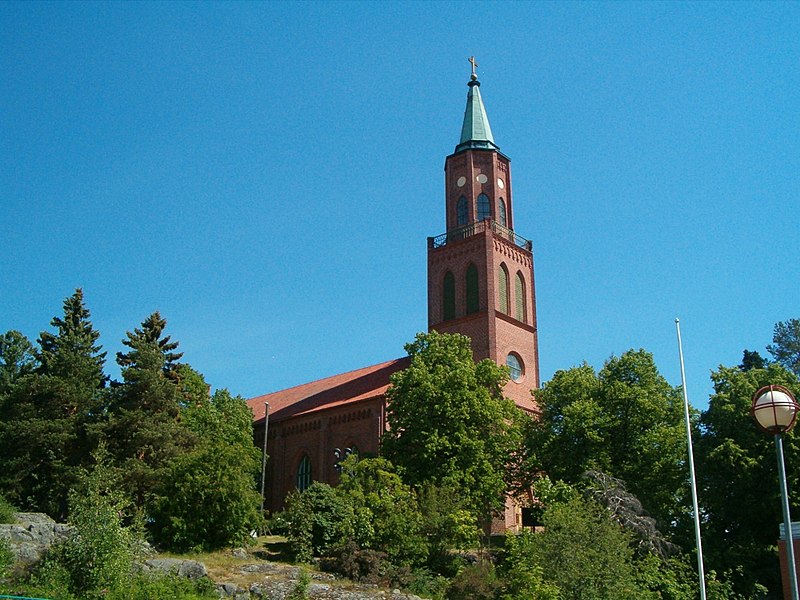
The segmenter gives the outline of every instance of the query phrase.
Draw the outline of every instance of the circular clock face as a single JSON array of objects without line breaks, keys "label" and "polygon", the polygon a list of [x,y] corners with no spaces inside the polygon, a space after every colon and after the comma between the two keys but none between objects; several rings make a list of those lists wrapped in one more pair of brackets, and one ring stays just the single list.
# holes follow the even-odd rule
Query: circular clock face
[{"label": "circular clock face", "polygon": [[466,181],[466,177],[462,176],[460,177],[459,177],[457,181],[457,185],[458,187],[462,187],[465,185]]},{"label": "circular clock face", "polygon": [[497,180],[497,184],[500,189],[503,189],[504,187],[504,183],[502,179],[498,178]]},{"label": "circular clock face", "polygon": [[482,184],[484,184],[488,181],[488,177],[484,174],[479,174],[477,177],[477,181]]}]

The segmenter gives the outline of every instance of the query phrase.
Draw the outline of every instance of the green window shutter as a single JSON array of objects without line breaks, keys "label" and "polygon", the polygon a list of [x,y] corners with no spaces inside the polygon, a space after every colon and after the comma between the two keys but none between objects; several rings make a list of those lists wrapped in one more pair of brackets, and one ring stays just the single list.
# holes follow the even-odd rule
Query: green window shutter
[{"label": "green window shutter", "polygon": [[509,274],[504,265],[501,265],[499,272],[499,310],[505,314],[509,314]]},{"label": "green window shutter", "polygon": [[517,272],[515,280],[515,297],[516,319],[523,322],[526,322],[526,314],[525,289],[524,280],[521,273]]},{"label": "green window shutter", "polygon": [[452,272],[448,271],[445,275],[443,285],[443,320],[450,320],[455,318],[455,279]]},{"label": "green window shutter", "polygon": [[466,311],[468,315],[479,311],[478,270],[474,264],[470,264],[466,273]]}]

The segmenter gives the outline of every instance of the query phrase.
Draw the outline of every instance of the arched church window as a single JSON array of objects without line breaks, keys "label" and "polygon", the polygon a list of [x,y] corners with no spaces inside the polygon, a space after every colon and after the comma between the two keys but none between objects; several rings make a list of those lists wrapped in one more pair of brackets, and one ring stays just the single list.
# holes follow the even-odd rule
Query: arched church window
[{"label": "arched church window", "polygon": [[500,311],[506,314],[510,314],[509,299],[509,274],[505,264],[501,264],[499,272],[499,301],[498,306]]},{"label": "arched church window", "polygon": [[507,221],[506,206],[503,198],[500,197],[498,207],[499,205],[499,221],[502,226],[507,227]]},{"label": "arched church window", "polygon": [[297,472],[296,483],[297,489],[301,492],[308,488],[311,484],[312,480],[312,476],[311,461],[308,455],[304,454],[300,461]]},{"label": "arched church window", "polygon": [[452,272],[448,271],[444,276],[443,289],[443,320],[450,320],[455,318],[455,279]]},{"label": "arched church window", "polygon": [[515,285],[515,315],[517,320],[524,322],[526,322],[526,304],[525,283],[521,272],[516,272]]},{"label": "arched church window", "polygon": [[478,221],[482,221],[487,218],[491,216],[490,204],[488,196],[482,193],[478,197]]},{"label": "arched church window", "polygon": [[467,224],[469,216],[468,211],[468,204],[466,198],[462,196],[457,203],[457,225],[462,226]]},{"label": "arched church window", "polygon": [[507,355],[506,363],[509,369],[511,379],[516,382],[521,381],[524,375],[524,366],[520,357],[516,353],[512,352]]},{"label": "arched church window", "polygon": [[478,270],[474,264],[470,264],[466,272],[466,313],[469,314],[478,312],[479,308],[478,275]]}]

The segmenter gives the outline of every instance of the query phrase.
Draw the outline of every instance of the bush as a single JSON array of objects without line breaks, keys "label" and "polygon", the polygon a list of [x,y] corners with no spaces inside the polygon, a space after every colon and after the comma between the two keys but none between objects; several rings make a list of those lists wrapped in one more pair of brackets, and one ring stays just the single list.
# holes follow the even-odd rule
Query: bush
[{"label": "bush", "polygon": [[455,577],[445,591],[445,599],[450,600],[462,600],[466,598],[473,600],[494,600],[499,592],[500,584],[496,576],[494,567],[490,561],[482,561],[465,568]]},{"label": "bush", "polygon": [[4,538],[0,538],[0,580],[6,579],[10,573],[15,561],[15,557],[10,548],[9,542]]},{"label": "bush", "polygon": [[18,510],[12,505],[0,494],[0,524],[11,524],[17,522],[14,515]]},{"label": "bush", "polygon": [[349,540],[337,550],[332,558],[324,563],[325,568],[340,574],[354,581],[365,583],[375,584],[386,582],[389,571],[389,566],[386,560],[387,554],[374,550],[360,548],[353,540]]},{"label": "bush", "polygon": [[232,545],[240,545],[248,541],[250,531],[261,529],[263,522],[259,512],[260,496],[255,490],[254,473],[258,471],[257,449],[212,442],[203,442],[194,450],[173,459],[168,468],[169,473],[157,490],[158,497],[152,512],[154,542],[173,551],[209,551]]},{"label": "bush", "polygon": [[332,487],[323,483],[315,482],[302,493],[293,492],[287,499],[286,517],[289,522],[288,542],[290,550],[298,562],[310,562],[313,556],[323,556],[337,545],[341,545],[352,536],[354,519],[352,506]]}]

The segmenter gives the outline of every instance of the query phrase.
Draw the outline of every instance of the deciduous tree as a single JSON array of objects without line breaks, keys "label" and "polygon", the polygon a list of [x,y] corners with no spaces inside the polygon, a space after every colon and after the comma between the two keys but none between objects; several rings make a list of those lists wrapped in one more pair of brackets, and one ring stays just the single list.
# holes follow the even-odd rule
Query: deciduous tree
[{"label": "deciduous tree", "polygon": [[507,370],[488,360],[474,362],[469,340],[466,336],[432,333],[418,334],[414,342],[405,345],[412,362],[406,369],[393,375],[388,393],[387,418],[390,430],[384,435],[383,449],[387,458],[404,469],[407,482],[416,486],[427,482],[454,489],[477,516],[484,520],[494,511],[501,510],[508,487],[506,465],[521,447],[520,412],[513,403],[502,396],[502,386],[507,380]]}]

